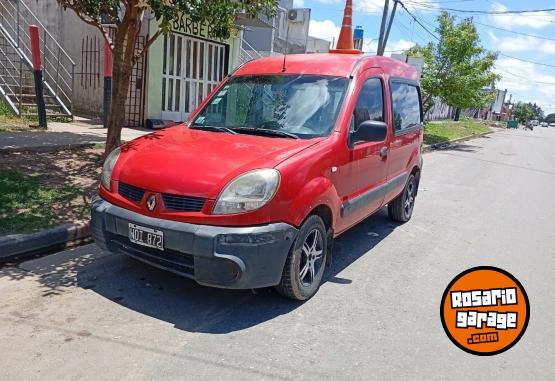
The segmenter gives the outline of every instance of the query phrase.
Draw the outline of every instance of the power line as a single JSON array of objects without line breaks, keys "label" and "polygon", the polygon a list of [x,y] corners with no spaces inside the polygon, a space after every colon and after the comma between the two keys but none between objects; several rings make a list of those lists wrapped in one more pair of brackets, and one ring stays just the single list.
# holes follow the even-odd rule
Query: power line
[{"label": "power line", "polygon": [[404,4],[404,3],[399,0],[394,0],[397,1],[407,13],[412,17],[415,22],[419,24],[422,28],[432,36],[439,41],[440,41],[440,38],[438,37],[420,22],[407,8]]},{"label": "power line", "polygon": [[554,67],[555,69],[555,65],[529,60],[524,59],[512,56],[499,52],[498,54],[505,57],[529,63],[531,63],[543,66],[550,67]]},{"label": "power line", "polygon": [[[413,0],[410,0],[415,8],[425,9],[431,11],[448,11],[461,13],[478,14],[501,16],[512,16],[518,13],[522,17],[537,21],[541,21],[555,24],[555,20],[546,18],[545,17],[550,15],[538,14],[534,15],[529,13],[536,13],[545,11],[543,10],[534,10],[512,11],[508,10],[504,11],[482,11],[466,10],[447,8],[443,8],[435,6],[431,4],[420,3]],[[487,0],[487,1],[494,6],[496,5],[493,1]]]},{"label": "power line", "polygon": [[[551,40],[555,41],[555,38],[544,37],[518,32],[513,31],[506,29],[501,28],[492,26],[472,20],[473,23],[476,24],[487,27],[504,31],[516,34],[523,35],[540,39]],[[420,15],[420,20],[431,27],[434,28],[436,27],[432,22],[421,14]]]},{"label": "power line", "polygon": [[436,4],[455,3],[460,3],[465,2],[476,1],[478,0],[447,0],[443,1],[422,1],[417,3],[422,4],[429,4],[431,5]]},{"label": "power line", "polygon": [[549,82],[534,80],[532,80],[528,77],[521,75],[516,74],[508,71],[507,70],[503,70],[505,73],[527,80],[527,83],[531,83],[542,84],[548,85],[555,86],[555,83],[553,82]]},{"label": "power line", "polygon": [[478,1],[476,0],[448,0],[444,1],[438,1],[434,2],[434,1],[429,2],[423,1],[419,3],[433,4],[440,3],[438,4],[449,3],[458,3],[463,2]]},{"label": "power line", "polygon": [[[555,64],[549,64],[520,58],[509,55],[506,54],[501,52],[496,52],[501,56],[503,56],[508,58],[515,59],[520,61],[539,65],[548,67],[552,67],[555,68]],[[411,17],[422,27],[430,34],[439,41],[440,40],[435,34],[431,33],[428,29],[424,27],[420,21],[404,7],[404,5],[400,0],[399,2]],[[432,25],[428,22],[425,22],[430,25]]]},{"label": "power line", "polygon": [[[400,27],[405,30],[408,34],[413,34],[418,38],[420,42],[424,42],[425,46],[428,42],[428,40],[419,33],[412,31],[404,24],[401,21],[397,20],[394,25],[398,28]],[[415,39],[413,37],[412,35],[410,41],[416,43]],[[413,21],[413,26],[414,24],[414,19]]]},{"label": "power line", "polygon": [[541,39],[555,41],[555,38],[544,37],[536,35],[529,34],[521,32],[518,32],[503,28],[497,27],[482,23],[481,23],[474,20],[473,21],[475,24],[490,28],[499,30],[515,34],[520,35]]},{"label": "power line", "polygon": [[415,15],[416,13],[418,18],[419,16],[419,19],[430,27],[434,29],[436,29],[436,25],[431,21],[425,17],[424,16],[423,14],[418,14],[416,10],[415,13]]},{"label": "power line", "polygon": [[[543,18],[539,18],[537,17],[542,15],[535,15],[537,16],[531,15],[527,15],[525,14],[521,16],[523,17],[532,20],[536,21],[540,21],[549,22],[553,23],[553,21],[548,19]],[[485,0],[494,7],[498,7],[500,5],[492,0]]]},{"label": "power line", "polygon": [[415,1],[411,1],[411,3],[427,8],[437,10],[444,11],[448,11],[461,13],[482,14],[494,15],[513,14],[533,13],[546,12],[551,12],[555,11],[555,8],[551,8],[531,10],[511,10],[495,11],[473,10],[466,10],[450,8],[442,7],[437,7],[428,4]]},{"label": "power line", "polygon": [[[496,52],[501,56],[502,56],[513,59],[542,66],[555,68],[555,65],[529,60],[524,59],[508,55],[501,52]],[[401,5],[403,8],[414,20],[417,23],[426,31],[432,36],[440,42],[440,38],[438,37],[422,24],[419,19],[410,12],[400,0],[398,0]],[[554,85],[555,85],[555,83],[551,83],[547,82],[543,84]],[[537,82],[540,83],[542,82]]]}]

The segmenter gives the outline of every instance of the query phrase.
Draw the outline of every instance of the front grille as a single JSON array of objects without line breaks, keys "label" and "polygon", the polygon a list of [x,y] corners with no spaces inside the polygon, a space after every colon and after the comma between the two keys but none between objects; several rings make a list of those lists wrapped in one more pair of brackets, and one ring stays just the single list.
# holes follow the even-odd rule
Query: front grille
[{"label": "front grille", "polygon": [[[167,194],[161,194],[166,209],[172,211],[195,212],[201,211],[205,203],[206,199],[202,198]],[[140,202],[143,198],[145,193],[144,189],[128,184],[119,181],[118,188],[118,193],[125,198],[135,202]]]},{"label": "front grille", "polygon": [[162,194],[162,198],[164,203],[165,208],[168,210],[176,211],[197,212],[201,211],[205,203],[205,199],[203,198],[192,197],[167,194]]},{"label": "front grille", "polygon": [[125,198],[135,202],[140,202],[144,196],[145,190],[122,182],[119,182],[118,187],[118,193]]},{"label": "front grille", "polygon": [[130,242],[128,238],[121,236],[113,236],[110,242],[117,244],[121,250],[130,255],[138,258],[165,269],[189,276],[194,276],[194,256],[169,249],[165,249],[164,251],[135,244]]}]

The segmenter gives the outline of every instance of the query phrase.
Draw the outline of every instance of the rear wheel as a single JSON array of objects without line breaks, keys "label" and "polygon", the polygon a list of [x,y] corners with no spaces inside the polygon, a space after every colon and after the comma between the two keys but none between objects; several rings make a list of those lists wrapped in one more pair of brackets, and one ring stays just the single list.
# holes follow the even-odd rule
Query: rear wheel
[{"label": "rear wheel", "polygon": [[402,193],[395,199],[388,204],[388,214],[391,219],[395,221],[403,222],[407,222],[411,218],[413,210],[418,186],[418,182],[416,176],[413,174],[411,174]]},{"label": "rear wheel", "polygon": [[318,215],[312,215],[303,223],[286,261],[280,283],[276,287],[277,291],[282,295],[289,298],[297,300],[306,300],[313,296],[317,291],[320,285],[324,272],[327,253],[327,241],[326,229],[323,220]]}]

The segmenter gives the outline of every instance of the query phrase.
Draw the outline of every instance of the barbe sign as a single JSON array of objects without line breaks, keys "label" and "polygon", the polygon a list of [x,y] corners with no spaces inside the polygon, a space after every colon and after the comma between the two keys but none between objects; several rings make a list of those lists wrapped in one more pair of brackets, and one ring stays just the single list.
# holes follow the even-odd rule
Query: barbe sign
[{"label": "barbe sign", "polygon": [[173,22],[173,31],[180,32],[189,35],[203,38],[208,39],[213,39],[213,28],[200,22],[193,21],[193,20],[182,14],[178,19]]}]

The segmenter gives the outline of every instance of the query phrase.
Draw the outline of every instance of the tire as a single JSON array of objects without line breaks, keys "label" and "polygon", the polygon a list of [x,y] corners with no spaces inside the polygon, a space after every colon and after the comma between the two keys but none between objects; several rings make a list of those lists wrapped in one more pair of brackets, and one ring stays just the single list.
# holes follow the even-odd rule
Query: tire
[{"label": "tire", "polygon": [[404,189],[400,195],[388,204],[388,212],[389,218],[395,221],[402,222],[406,222],[410,220],[414,208],[415,198],[417,193],[418,185],[418,180],[414,174],[411,174],[408,179]]},{"label": "tire", "polygon": [[276,290],[283,296],[300,301],[308,300],[318,291],[323,277],[328,252],[326,228],[322,218],[316,215],[310,215],[301,226],[299,233],[292,246],[284,267],[280,283],[276,286]]}]

